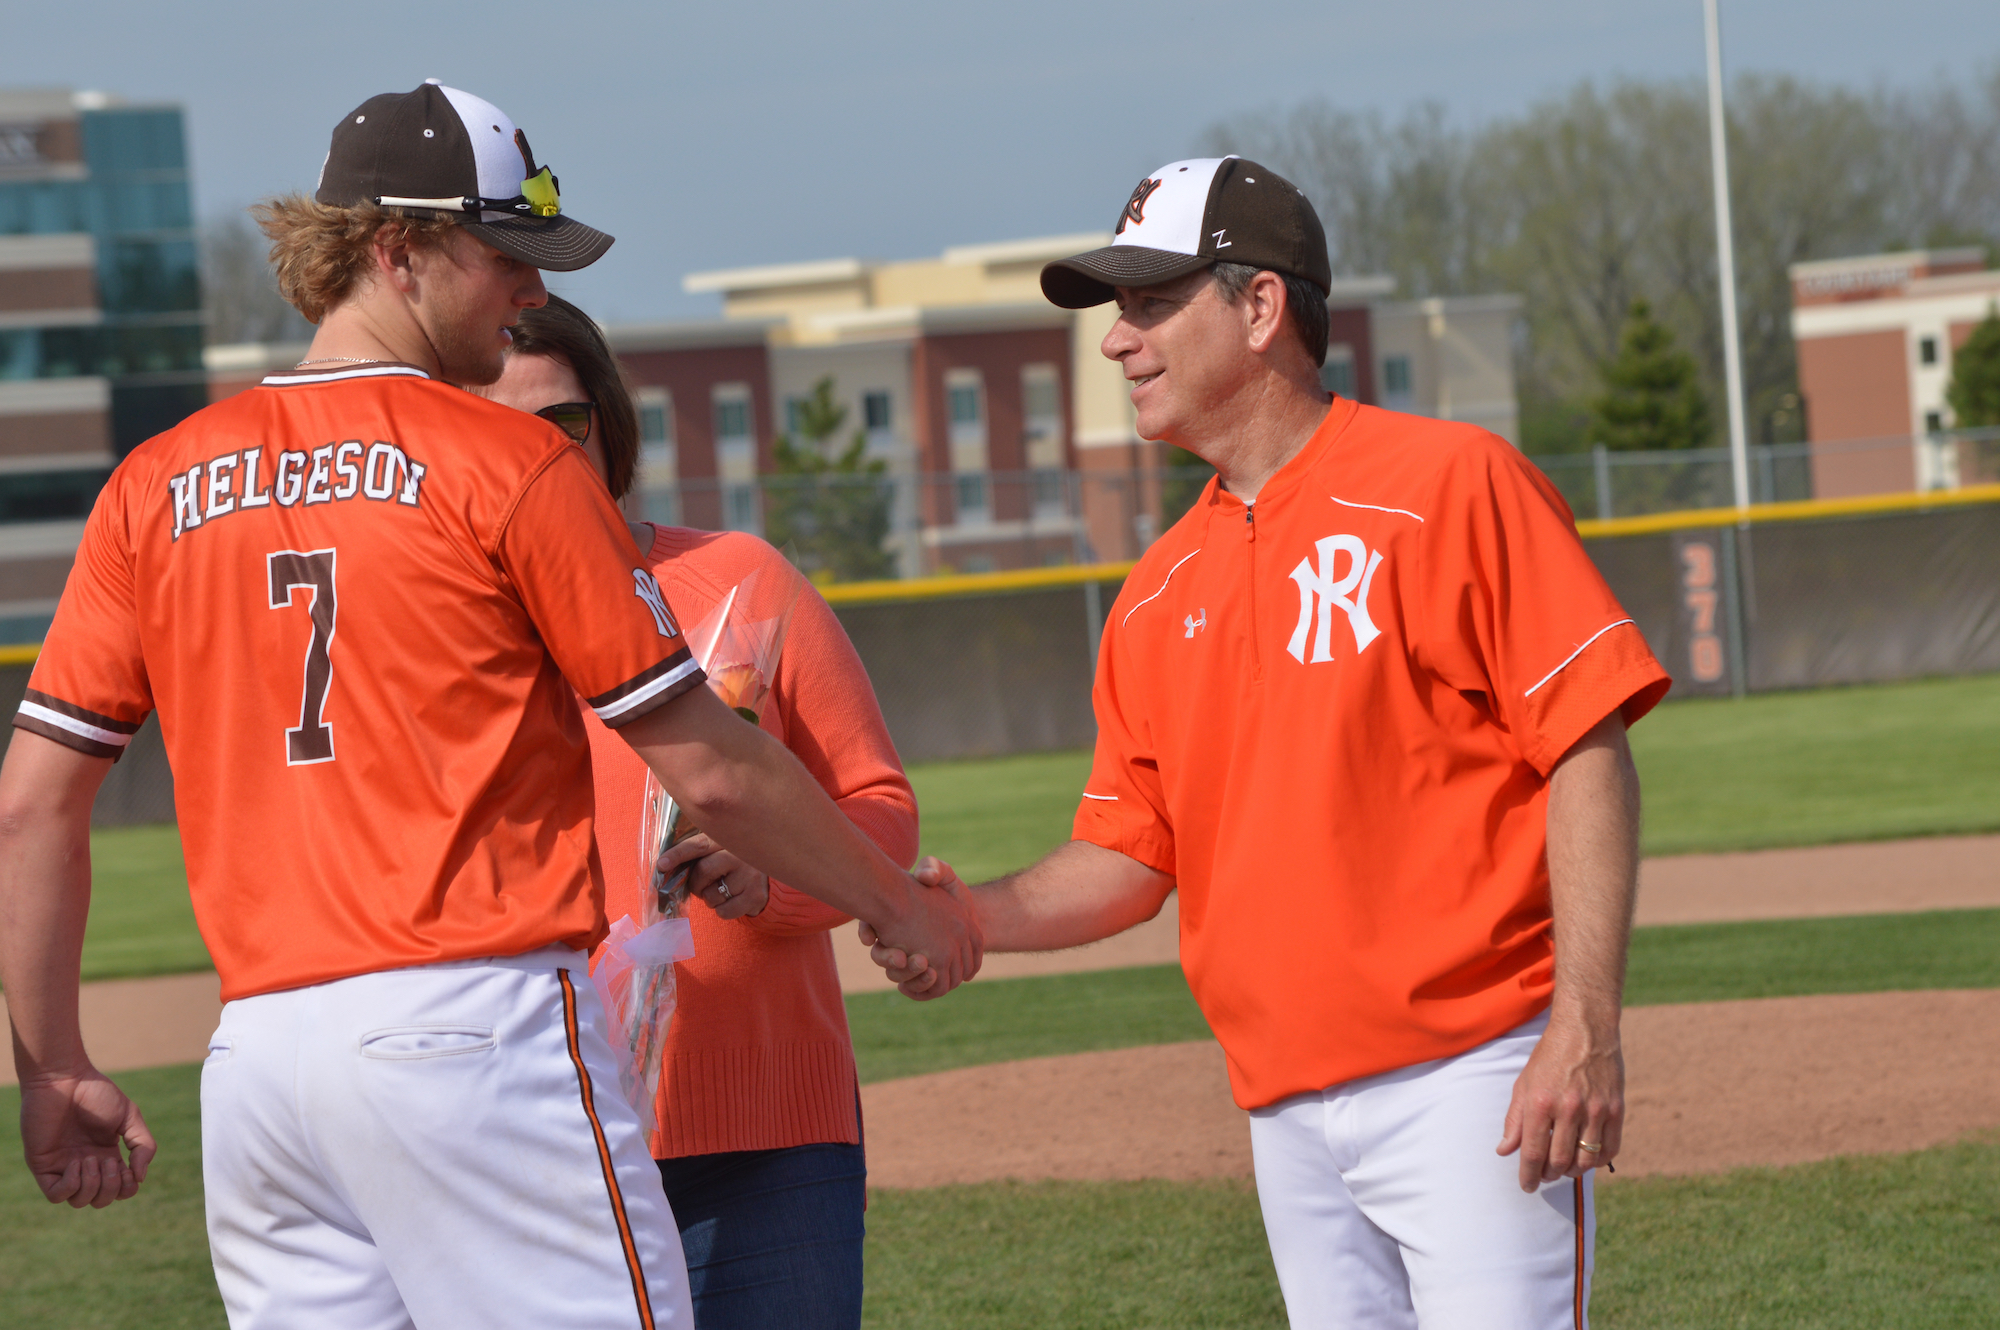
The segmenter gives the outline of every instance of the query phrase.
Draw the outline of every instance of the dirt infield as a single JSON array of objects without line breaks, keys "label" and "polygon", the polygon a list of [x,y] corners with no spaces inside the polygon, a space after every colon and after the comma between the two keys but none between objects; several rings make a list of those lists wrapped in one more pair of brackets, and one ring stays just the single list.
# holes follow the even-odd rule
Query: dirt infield
[{"label": "dirt infield", "polygon": [[[1794,1164],[1841,1154],[1891,1153],[1919,1149],[2000,1125],[2000,990],[1818,996],[1641,1008],[1626,1015],[1629,1121],[1617,1178],[1717,1172],[1741,1166]],[[906,1188],[1010,1178],[1120,1179],[1249,1176],[1248,1117],[1231,1102],[1220,1048],[1206,1041],[984,1066],[870,1085],[863,1090],[871,1185]]]},{"label": "dirt infield", "polygon": [[[1714,922],[2000,907],[2000,836],[1933,838],[1650,859],[1642,864],[1637,916],[1638,925]],[[1004,978],[1177,962],[1177,899],[1171,896],[1158,917],[1113,939],[1070,951],[1027,955],[988,955],[981,978]],[[885,989],[889,984],[848,929],[834,935],[843,988],[851,992]]]}]

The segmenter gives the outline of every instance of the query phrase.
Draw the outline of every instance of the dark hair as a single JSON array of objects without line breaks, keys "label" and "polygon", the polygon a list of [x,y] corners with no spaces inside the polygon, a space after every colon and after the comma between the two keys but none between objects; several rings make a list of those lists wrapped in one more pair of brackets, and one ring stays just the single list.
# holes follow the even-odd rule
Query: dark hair
[{"label": "dark hair", "polygon": [[[1330,333],[1330,317],[1327,302],[1328,294],[1308,279],[1284,273],[1275,273],[1285,284],[1290,322],[1315,367],[1323,366],[1326,357]],[[1211,272],[1225,302],[1234,305],[1260,270],[1248,265],[1218,262],[1211,266]]]},{"label": "dark hair", "polygon": [[598,437],[606,459],[607,483],[614,499],[623,499],[634,483],[639,451],[639,421],[629,387],[621,367],[595,322],[575,305],[551,293],[545,306],[523,310],[513,331],[512,353],[559,357],[569,364],[596,410]]}]

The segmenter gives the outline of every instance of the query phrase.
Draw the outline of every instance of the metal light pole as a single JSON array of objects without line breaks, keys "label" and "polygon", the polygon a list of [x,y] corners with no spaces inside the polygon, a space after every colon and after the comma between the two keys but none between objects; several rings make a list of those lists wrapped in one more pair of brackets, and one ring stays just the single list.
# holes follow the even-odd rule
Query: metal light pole
[{"label": "metal light pole", "polygon": [[1713,184],[1724,342],[1724,355],[1734,499],[1739,512],[1749,508],[1750,493],[1729,182],[1719,24],[1716,0],[1704,0]]}]

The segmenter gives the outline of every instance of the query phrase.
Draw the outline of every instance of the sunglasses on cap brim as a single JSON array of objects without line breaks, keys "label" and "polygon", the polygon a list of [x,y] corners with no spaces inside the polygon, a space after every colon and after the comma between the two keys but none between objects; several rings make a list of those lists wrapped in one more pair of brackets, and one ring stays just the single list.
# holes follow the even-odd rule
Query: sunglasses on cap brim
[{"label": "sunglasses on cap brim", "polygon": [[595,409],[595,404],[587,401],[555,404],[538,410],[534,414],[558,426],[575,442],[580,445],[587,440],[590,430],[592,413]]},{"label": "sunglasses on cap brim", "polygon": [[561,209],[558,180],[545,165],[540,171],[522,182],[521,193],[509,199],[468,196],[456,198],[418,198],[394,196],[378,196],[373,200],[377,206],[415,208],[446,212],[477,213],[490,211],[545,218],[560,215]]}]

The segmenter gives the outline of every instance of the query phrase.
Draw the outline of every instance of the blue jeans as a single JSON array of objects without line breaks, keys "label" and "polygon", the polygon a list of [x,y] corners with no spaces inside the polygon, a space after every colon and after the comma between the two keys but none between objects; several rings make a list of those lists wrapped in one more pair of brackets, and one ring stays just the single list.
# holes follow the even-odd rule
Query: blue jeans
[{"label": "blue jeans", "polygon": [[685,1249],[697,1330],[764,1330],[767,1326],[805,1330],[858,1330],[861,1320],[866,1159],[861,1145],[827,1143],[759,1151],[723,1152],[657,1161]]}]

